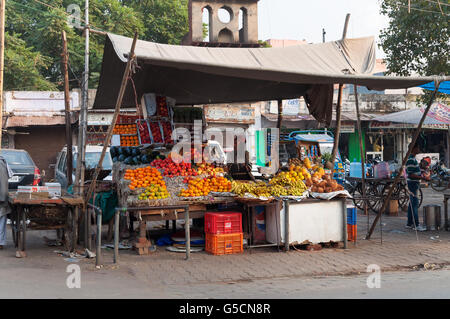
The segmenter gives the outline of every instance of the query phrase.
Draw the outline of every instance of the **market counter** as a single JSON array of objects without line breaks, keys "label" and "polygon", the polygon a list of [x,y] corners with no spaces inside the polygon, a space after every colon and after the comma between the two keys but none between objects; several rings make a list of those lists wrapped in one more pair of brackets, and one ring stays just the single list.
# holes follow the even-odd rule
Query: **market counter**
[{"label": "market counter", "polygon": [[277,215],[277,210],[272,210],[266,217],[266,238],[268,242],[273,243],[279,242],[284,243],[286,250],[289,251],[289,245],[304,244],[314,244],[330,242],[344,242],[344,248],[347,248],[347,219],[346,198],[337,198],[330,200],[305,199],[299,202],[295,201],[283,201],[282,208]]}]

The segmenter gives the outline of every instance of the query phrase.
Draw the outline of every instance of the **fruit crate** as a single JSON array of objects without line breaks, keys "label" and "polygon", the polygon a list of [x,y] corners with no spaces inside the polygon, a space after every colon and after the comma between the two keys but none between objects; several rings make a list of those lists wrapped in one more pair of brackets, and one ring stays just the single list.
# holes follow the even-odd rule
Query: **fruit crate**
[{"label": "fruit crate", "polygon": [[165,120],[161,120],[160,123],[163,133],[163,137],[165,145],[166,144],[173,144],[174,142],[172,139],[172,132],[174,131],[174,127],[171,121]]},{"label": "fruit crate", "polygon": [[151,135],[152,135],[152,138],[153,144],[164,144],[163,133],[162,127],[158,121],[149,121],[148,123]]},{"label": "fruit crate", "polygon": [[150,144],[154,144],[153,137],[147,120],[136,120],[136,124],[138,135],[140,145]]},{"label": "fruit crate", "polygon": [[138,115],[120,114],[119,113],[116,124],[135,124],[136,120],[138,120],[140,117]]},{"label": "fruit crate", "polygon": [[213,234],[223,234],[242,233],[242,214],[238,212],[207,212],[205,215],[205,223],[204,227],[206,233]]},{"label": "fruit crate", "polygon": [[205,251],[214,255],[221,255],[243,253],[243,233],[225,234],[210,234],[206,233]]}]

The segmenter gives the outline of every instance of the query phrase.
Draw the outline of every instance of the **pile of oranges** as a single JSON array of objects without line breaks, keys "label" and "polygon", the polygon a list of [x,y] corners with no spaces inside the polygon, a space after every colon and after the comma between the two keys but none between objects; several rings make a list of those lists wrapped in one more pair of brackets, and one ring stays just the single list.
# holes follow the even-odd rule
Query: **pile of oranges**
[{"label": "pile of oranges", "polygon": [[137,128],[135,124],[128,124],[124,125],[116,125],[113,130],[113,134],[117,134],[121,135],[128,134],[137,134]]},{"label": "pile of oranges", "polygon": [[130,136],[122,135],[121,134],[120,140],[120,144],[121,146],[130,147],[135,146],[139,146],[139,141],[137,135]]},{"label": "pile of oranges", "polygon": [[162,177],[160,172],[154,167],[148,166],[149,167],[138,168],[133,170],[131,169],[127,169],[123,178],[131,181],[129,187],[132,191],[137,188],[146,188],[152,185],[159,186],[164,189],[166,189],[166,185]]},{"label": "pile of oranges", "polygon": [[188,181],[188,189],[183,190],[179,193],[181,197],[190,197],[207,196],[211,192],[227,192],[231,191],[231,182],[223,177],[207,177],[209,178],[197,179],[192,179]]}]

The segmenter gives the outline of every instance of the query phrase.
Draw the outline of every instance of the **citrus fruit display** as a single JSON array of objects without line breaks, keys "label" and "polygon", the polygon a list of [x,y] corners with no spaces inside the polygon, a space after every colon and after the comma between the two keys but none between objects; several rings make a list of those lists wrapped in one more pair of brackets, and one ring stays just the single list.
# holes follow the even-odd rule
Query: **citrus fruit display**
[{"label": "citrus fruit display", "polygon": [[161,174],[156,168],[149,166],[135,169],[127,169],[124,176],[124,179],[132,181],[131,182],[128,187],[132,190],[140,188],[146,188],[152,185],[160,186],[166,188],[165,182],[162,178]]},{"label": "citrus fruit display", "polygon": [[223,177],[207,177],[209,178],[198,179],[200,178],[188,180],[188,188],[180,192],[180,197],[190,197],[207,196],[211,192],[227,192],[231,191],[231,182],[227,179]]}]

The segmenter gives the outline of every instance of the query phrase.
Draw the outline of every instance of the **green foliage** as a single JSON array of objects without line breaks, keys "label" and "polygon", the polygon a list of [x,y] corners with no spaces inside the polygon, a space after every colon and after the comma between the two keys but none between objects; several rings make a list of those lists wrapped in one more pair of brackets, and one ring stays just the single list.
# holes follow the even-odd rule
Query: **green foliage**
[{"label": "green foliage", "polygon": [[42,74],[51,66],[51,59],[38,52],[34,51],[31,47],[27,47],[25,42],[19,38],[17,34],[10,35],[9,33],[5,33],[5,65],[4,76],[5,80],[4,87],[5,90],[16,90],[20,89],[33,90],[55,90],[56,86],[45,78]]},{"label": "green foliage", "polygon": [[[31,0],[6,0],[6,31],[14,35],[15,47],[10,47],[12,42],[6,43],[6,50],[16,62],[9,65],[5,61],[5,83],[14,83],[14,88],[28,90],[29,82],[23,74],[32,71],[33,76],[38,76],[42,81],[35,80],[32,86],[34,90],[62,89],[61,58],[61,33],[64,29],[67,35],[69,56],[69,75],[71,87],[81,87],[81,81],[84,69],[84,45],[85,40],[82,29],[72,28],[67,23],[69,14],[65,9],[71,4],[77,4],[81,9],[81,27],[84,28],[84,8],[85,0],[46,0],[41,3]],[[149,0],[145,1],[125,0],[90,0],[89,21],[92,29],[114,33],[130,37],[137,31],[140,39],[164,43],[179,44],[188,30],[187,0]],[[105,36],[91,33],[90,39],[89,88],[96,88],[101,68]],[[25,68],[25,64],[34,65],[34,69]]]},{"label": "green foliage", "polygon": [[[416,74],[424,76],[429,75],[450,74],[450,36],[449,21],[450,7],[446,6],[442,6],[443,14],[441,14],[437,3],[421,0],[411,2],[412,9],[409,14],[405,3],[395,0],[383,0],[381,8],[381,13],[389,18],[389,25],[386,29],[382,30],[380,35],[381,43],[381,47],[386,54],[386,60],[388,74],[395,74],[403,76],[407,76]],[[421,100],[425,104],[430,98],[431,93],[427,92]],[[427,10],[421,11],[414,9]]]}]

